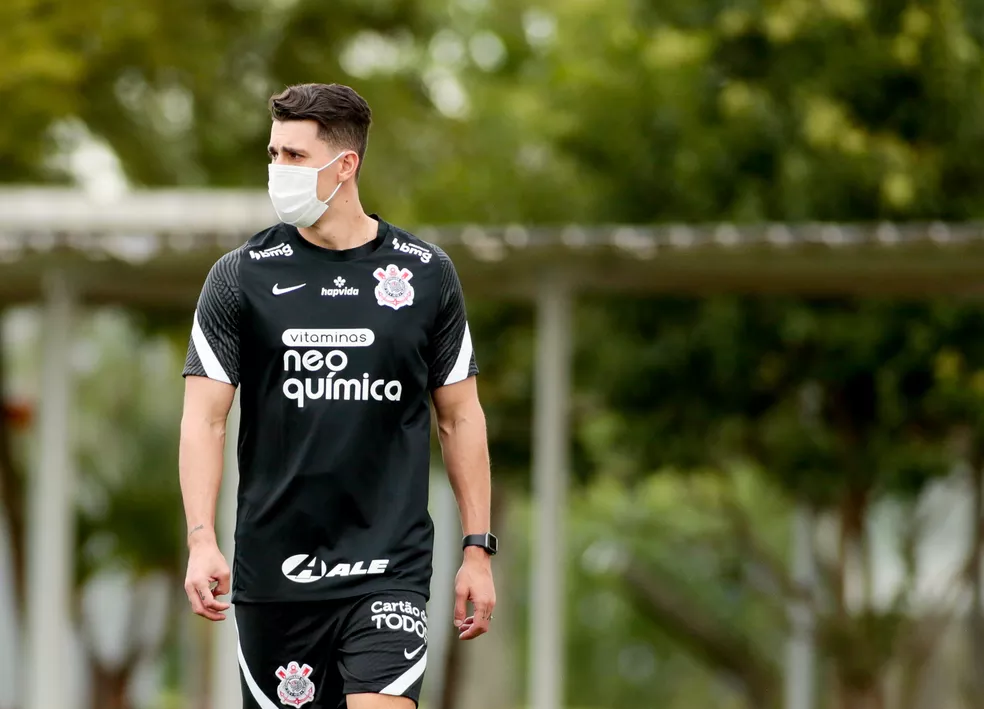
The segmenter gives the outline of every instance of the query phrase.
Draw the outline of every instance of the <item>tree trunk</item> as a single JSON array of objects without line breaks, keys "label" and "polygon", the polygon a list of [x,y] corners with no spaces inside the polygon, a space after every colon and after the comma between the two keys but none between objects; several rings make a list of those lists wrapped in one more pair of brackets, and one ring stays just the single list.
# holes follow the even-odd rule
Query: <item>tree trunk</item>
[{"label": "tree trunk", "polygon": [[[840,678],[840,709],[884,709],[884,696],[880,684],[890,658],[870,656],[871,648],[878,647],[865,633],[880,632],[880,628],[867,628],[861,621],[862,616],[868,613],[872,603],[868,564],[870,560],[865,553],[867,545],[866,520],[869,510],[867,490],[858,488],[847,492],[840,504],[840,535],[837,616],[840,625],[839,642],[848,645],[828,644],[828,658],[833,663]],[[867,652],[858,650],[857,643],[868,648]]]},{"label": "tree trunk", "polygon": [[128,685],[133,670],[132,663],[117,669],[107,669],[93,662],[91,677],[92,685],[91,698],[91,706],[95,709],[132,709],[127,692]]},{"label": "tree trunk", "polygon": [[19,617],[23,617],[24,612],[26,575],[23,477],[14,460],[10,431],[10,422],[4,414],[5,393],[6,389],[5,360],[6,355],[3,339],[3,330],[0,326],[0,503],[3,517],[8,527],[13,571],[14,595]]}]

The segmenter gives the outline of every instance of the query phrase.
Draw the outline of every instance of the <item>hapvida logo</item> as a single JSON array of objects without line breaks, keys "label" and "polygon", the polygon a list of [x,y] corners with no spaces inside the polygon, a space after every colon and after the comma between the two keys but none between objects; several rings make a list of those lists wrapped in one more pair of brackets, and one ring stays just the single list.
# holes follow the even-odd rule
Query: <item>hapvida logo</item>
[{"label": "hapvida logo", "polygon": [[334,288],[322,288],[321,295],[325,297],[355,296],[359,296],[359,289],[352,287],[346,287],[346,279],[338,277],[333,280]]}]

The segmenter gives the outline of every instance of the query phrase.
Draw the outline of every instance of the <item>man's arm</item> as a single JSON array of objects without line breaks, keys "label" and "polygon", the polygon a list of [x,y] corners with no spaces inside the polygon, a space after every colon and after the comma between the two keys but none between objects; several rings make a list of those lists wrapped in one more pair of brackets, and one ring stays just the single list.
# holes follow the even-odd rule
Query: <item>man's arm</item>
[{"label": "man's arm", "polygon": [[[490,467],[485,416],[479,401],[475,376],[463,381],[434,390],[433,396],[443,457],[453,491],[458,504],[463,535],[488,533],[491,527],[490,516],[491,493]],[[471,553],[487,559],[486,551],[477,547],[468,547],[465,551],[466,556]]]},{"label": "man's arm", "polygon": [[219,548],[215,531],[216,504],[222,480],[226,424],[236,388],[229,384],[198,376],[187,376],[179,451],[179,472],[180,486],[188,528],[189,561],[185,584],[186,594],[195,613],[214,621],[222,620],[229,605],[215,599],[230,592],[230,573],[228,565]]},{"label": "man's arm", "polygon": [[239,376],[239,321],[238,252],[231,252],[217,261],[208,275],[196,308],[183,375],[185,379],[185,395],[180,435],[179,478],[188,532],[189,557],[185,589],[194,612],[211,620],[222,620],[229,605],[215,599],[230,592],[229,567],[218,546],[215,530],[216,505],[222,478],[227,418],[234,398]]},{"label": "man's arm", "polygon": [[[459,509],[464,535],[490,533],[491,481],[485,418],[478,397],[476,380],[477,370],[461,286],[452,263],[443,251],[435,247],[442,270],[441,304],[431,339],[429,358],[430,382],[444,460]],[[495,602],[495,593],[491,570],[491,558],[483,548],[469,546],[465,549],[463,563],[456,578],[455,626],[460,629],[460,639],[471,639],[487,632]],[[474,616],[466,618],[466,605],[470,600],[475,608]]]},{"label": "man's arm", "polygon": [[[484,534],[490,531],[491,480],[485,418],[479,401],[475,376],[443,387],[433,391],[433,396],[443,457],[453,491],[458,505],[463,534]],[[455,590],[455,625],[460,631],[459,637],[465,641],[487,633],[496,601],[490,556],[483,548],[470,546],[464,549],[463,563],[456,577]],[[470,600],[475,614],[466,618],[466,605]]]},{"label": "man's arm", "polygon": [[179,477],[186,519],[189,546],[204,543],[216,543],[215,522],[217,500],[222,478],[227,418],[235,395],[235,388],[229,384],[198,376],[187,376],[185,384],[184,408],[181,422],[179,456]]}]

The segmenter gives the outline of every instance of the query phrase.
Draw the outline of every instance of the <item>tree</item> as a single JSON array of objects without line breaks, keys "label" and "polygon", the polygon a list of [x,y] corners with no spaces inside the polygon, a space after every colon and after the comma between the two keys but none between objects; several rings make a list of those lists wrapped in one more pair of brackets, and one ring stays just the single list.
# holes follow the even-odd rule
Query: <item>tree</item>
[{"label": "tree", "polygon": [[[74,448],[79,469],[73,610],[91,671],[93,706],[121,709],[132,707],[128,692],[133,673],[142,662],[157,657],[171,634],[169,619],[181,604],[182,593],[184,529],[176,480],[177,428],[173,422],[180,416],[181,388],[173,385],[183,357],[166,338],[148,336],[131,317],[118,310],[104,310],[79,322],[77,395],[74,416]],[[24,351],[5,351],[13,373],[28,379],[34,366],[30,346]],[[16,511],[23,500],[7,494],[13,483],[21,486],[23,473],[16,464],[12,475],[4,475],[4,505]],[[118,629],[125,637],[105,639],[114,624],[106,622],[106,613],[124,613],[129,606],[131,618]],[[107,644],[123,648],[119,654],[106,651]],[[24,570],[15,563],[16,577],[23,579]],[[23,528],[13,540],[23,542]],[[107,608],[116,599],[120,606]]]},{"label": "tree", "polygon": [[[79,383],[77,454],[82,479],[79,510],[77,583],[80,624],[93,671],[93,706],[114,709],[129,709],[130,680],[141,661],[159,656],[176,610],[184,608],[182,588],[185,530],[176,478],[178,431],[174,423],[180,415],[182,388],[176,384],[182,356],[165,337],[148,337],[134,320],[121,311],[98,312],[79,343],[89,351],[91,368]],[[130,620],[123,627],[122,655],[106,659],[99,651],[94,628],[82,611],[88,587],[109,582],[123,592],[122,600],[129,600]],[[93,598],[105,615],[107,597]]]},{"label": "tree", "polygon": [[[482,82],[483,72],[472,67],[465,82],[502,99],[510,121],[526,119],[521,128],[530,141],[542,145],[548,171],[543,180],[559,185],[562,170],[575,171],[590,221],[643,222],[730,220],[775,220],[966,219],[978,216],[980,168],[971,157],[981,146],[981,23],[974,9],[945,0],[869,3],[863,0],[818,3],[642,2],[588,0],[580,3],[546,2],[530,8],[512,2],[514,13],[484,12],[480,27],[499,36],[509,55],[493,72],[493,82]],[[482,110],[475,122],[489,120]]]},{"label": "tree", "polygon": [[[951,303],[905,304],[870,302],[786,302],[733,299],[669,303],[660,308],[622,302],[617,313],[606,307],[606,321],[618,325],[621,337],[591,338],[597,344],[583,370],[603,379],[590,388],[605,393],[594,409],[604,412],[592,427],[592,448],[598,456],[633,463],[622,476],[673,466],[688,468],[710,465],[725,471],[737,460],[752,460],[786,496],[836,519],[839,543],[823,568],[823,586],[813,591],[824,658],[836,668],[844,707],[878,705],[886,670],[909,652],[927,653],[926,639],[939,635],[926,629],[939,621],[914,612],[911,577],[888,606],[876,604],[871,585],[870,514],[880,500],[915,501],[932,481],[975,455],[984,391],[971,384],[984,363],[975,334],[983,316],[974,308]],[[733,534],[758,569],[770,572],[772,593],[781,592],[789,601],[798,594],[777,551],[760,548],[750,519],[735,508]],[[644,574],[645,564],[630,566],[629,584],[658,617],[657,592],[643,593],[645,588],[674,590],[674,580],[665,572]],[[968,563],[980,553],[976,544],[970,548]],[[910,528],[898,544],[911,543]],[[860,602],[849,591],[861,586]]]}]

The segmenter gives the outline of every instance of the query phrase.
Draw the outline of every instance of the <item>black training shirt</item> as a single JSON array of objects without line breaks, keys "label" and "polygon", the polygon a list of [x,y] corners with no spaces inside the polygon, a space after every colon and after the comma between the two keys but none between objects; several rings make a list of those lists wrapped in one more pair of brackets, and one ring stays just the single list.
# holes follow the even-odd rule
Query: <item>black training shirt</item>
[{"label": "black training shirt", "polygon": [[219,258],[208,275],[196,309],[184,375],[204,376],[240,387],[239,482],[232,602],[332,599],[381,590],[410,590],[429,595],[434,530],[427,509],[430,460],[430,392],[477,374],[461,287],[452,262],[442,250],[373,216],[379,222],[377,238],[361,247],[342,251],[323,249],[302,238],[296,228],[281,223],[252,237],[245,245]]}]

